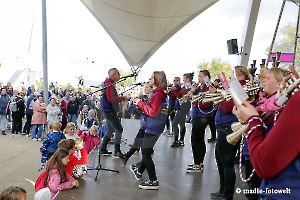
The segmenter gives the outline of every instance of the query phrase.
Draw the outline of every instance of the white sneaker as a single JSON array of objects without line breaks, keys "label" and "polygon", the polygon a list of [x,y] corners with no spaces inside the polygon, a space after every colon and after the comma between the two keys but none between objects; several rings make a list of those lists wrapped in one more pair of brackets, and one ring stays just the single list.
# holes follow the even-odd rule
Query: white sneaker
[{"label": "white sneaker", "polygon": [[41,141],[43,139],[39,138],[38,137],[37,141]]},{"label": "white sneaker", "polygon": [[10,135],[13,137],[16,135],[14,134]]},{"label": "white sneaker", "polygon": [[36,138],[31,139],[34,141],[35,141],[39,140]]},{"label": "white sneaker", "polygon": [[174,133],[173,132],[169,133],[166,135],[170,137],[174,136]]}]

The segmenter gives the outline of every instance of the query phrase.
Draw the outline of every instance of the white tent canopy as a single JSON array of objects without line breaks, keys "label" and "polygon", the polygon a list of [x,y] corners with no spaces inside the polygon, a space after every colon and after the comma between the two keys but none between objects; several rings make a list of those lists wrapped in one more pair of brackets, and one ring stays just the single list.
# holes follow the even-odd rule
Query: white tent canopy
[{"label": "white tent canopy", "polygon": [[170,38],[178,31],[201,13],[218,1],[219,0],[124,0],[81,0],[107,32],[116,44],[126,59],[129,65],[141,68],[154,53]]}]

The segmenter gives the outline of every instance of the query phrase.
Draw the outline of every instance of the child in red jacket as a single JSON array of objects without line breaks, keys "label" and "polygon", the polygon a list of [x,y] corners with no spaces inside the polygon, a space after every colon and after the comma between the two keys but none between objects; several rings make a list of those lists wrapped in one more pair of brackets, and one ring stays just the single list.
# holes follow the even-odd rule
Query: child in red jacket
[{"label": "child in red jacket", "polygon": [[84,148],[87,150],[88,154],[94,149],[94,147],[99,145],[100,143],[100,139],[97,133],[98,131],[98,127],[95,125],[93,125],[89,130],[83,133],[83,134],[79,137],[83,139],[84,143]]},{"label": "child in red jacket", "polygon": [[69,161],[66,167],[66,169],[67,173],[77,178],[81,178],[87,172],[87,168],[86,166],[88,163],[88,154],[86,149],[84,148],[83,147],[83,140],[80,138],[75,138],[75,145],[76,151],[72,154],[70,154],[69,159]]}]

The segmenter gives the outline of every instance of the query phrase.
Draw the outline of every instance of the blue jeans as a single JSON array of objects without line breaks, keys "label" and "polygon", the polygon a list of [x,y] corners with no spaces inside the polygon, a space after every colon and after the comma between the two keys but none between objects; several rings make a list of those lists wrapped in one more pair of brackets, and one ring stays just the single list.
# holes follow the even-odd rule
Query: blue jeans
[{"label": "blue jeans", "polygon": [[[32,127],[32,139],[39,138],[41,138],[41,136],[43,129],[43,124],[33,124]],[[38,127],[38,132],[36,136],[36,131]]]},{"label": "blue jeans", "polygon": [[77,128],[77,120],[78,118],[76,114],[68,114],[68,119],[67,119],[69,124],[69,122],[73,122]]},{"label": "blue jeans", "polygon": [[6,130],[6,124],[7,120],[6,115],[2,114],[0,114],[0,120],[1,126],[1,130],[4,131]]}]

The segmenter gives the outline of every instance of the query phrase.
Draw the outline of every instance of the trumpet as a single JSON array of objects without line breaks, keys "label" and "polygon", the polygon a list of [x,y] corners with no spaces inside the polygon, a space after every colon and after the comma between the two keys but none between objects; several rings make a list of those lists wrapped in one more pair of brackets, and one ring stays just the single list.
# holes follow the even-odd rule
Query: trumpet
[{"label": "trumpet", "polygon": [[182,105],[182,104],[187,102],[189,98],[189,96],[190,95],[186,94],[185,95],[178,99],[180,105]]},{"label": "trumpet", "polygon": [[[187,102],[189,98],[189,96],[190,95],[186,94],[184,96],[178,99],[180,105]],[[191,87],[190,91],[194,93],[199,85],[202,83],[199,82],[197,83],[193,83],[192,87]]]},{"label": "trumpet", "polygon": [[[208,93],[202,101],[204,103],[212,102],[216,105],[224,101],[228,101],[232,99],[232,96],[229,90],[218,90],[217,93]],[[254,86],[250,87],[244,88],[246,92],[250,97],[254,97],[260,90],[260,86]]]},{"label": "trumpet", "polygon": [[196,102],[197,101],[202,101],[205,96],[206,96],[207,92],[202,92],[198,93],[198,94],[193,96],[191,102],[192,103]]}]

